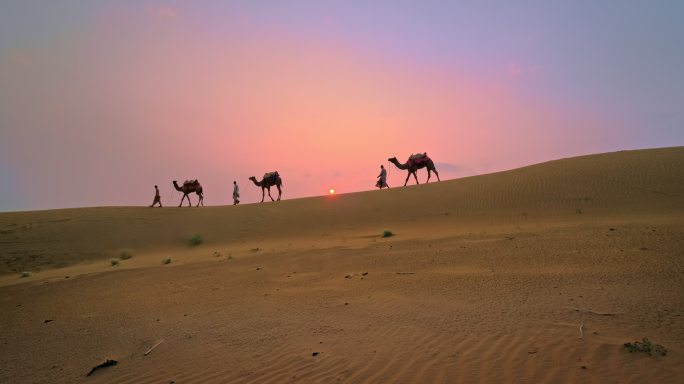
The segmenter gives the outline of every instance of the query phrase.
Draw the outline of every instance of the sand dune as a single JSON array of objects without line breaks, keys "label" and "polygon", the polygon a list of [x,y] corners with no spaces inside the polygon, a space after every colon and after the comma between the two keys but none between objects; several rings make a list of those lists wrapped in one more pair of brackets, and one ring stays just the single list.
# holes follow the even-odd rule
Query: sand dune
[{"label": "sand dune", "polygon": [[[553,161],[510,171],[412,187],[239,206],[184,208],[107,207],[0,214],[0,383],[221,383],[344,382],[352,383],[501,382],[681,382],[684,378],[684,279],[682,271],[684,248],[684,147],[601,154]],[[623,345],[647,337],[668,349],[667,357],[630,354]],[[112,358],[119,364],[85,376],[92,367]],[[125,251],[134,256],[112,267],[110,260]],[[189,239],[200,233],[202,244],[189,246]],[[381,238],[384,229],[391,230],[396,236]],[[161,341],[148,355],[143,353]]]}]

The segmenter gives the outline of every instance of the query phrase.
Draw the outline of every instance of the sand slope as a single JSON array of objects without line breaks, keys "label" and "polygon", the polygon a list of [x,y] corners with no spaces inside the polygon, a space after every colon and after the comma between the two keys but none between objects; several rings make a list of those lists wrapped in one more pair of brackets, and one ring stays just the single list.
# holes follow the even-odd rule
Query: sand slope
[{"label": "sand slope", "polygon": [[[680,382],[684,377],[684,276],[684,147],[593,155],[555,161],[510,171],[414,187],[232,207],[166,208],[109,207],[0,214],[0,382],[186,383],[379,382],[613,382]],[[668,348],[668,356],[631,355],[621,344],[646,337]],[[116,359],[120,363],[85,378],[89,370],[106,359]],[[113,268],[109,261],[127,249],[134,257]],[[196,247],[187,244],[193,234],[201,234],[204,242]],[[381,238],[382,229],[389,229],[397,236]],[[20,271],[32,271],[31,277],[19,278]],[[147,357],[142,353],[162,341]]]}]

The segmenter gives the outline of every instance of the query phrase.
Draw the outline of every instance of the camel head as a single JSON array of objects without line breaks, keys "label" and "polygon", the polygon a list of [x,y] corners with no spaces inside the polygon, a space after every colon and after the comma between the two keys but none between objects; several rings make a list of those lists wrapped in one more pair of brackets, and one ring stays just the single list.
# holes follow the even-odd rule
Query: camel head
[{"label": "camel head", "polygon": [[391,157],[393,158],[388,158],[388,161],[392,162],[396,162],[397,160],[397,158],[395,157]]},{"label": "camel head", "polygon": [[249,176],[249,180],[256,181],[257,181],[256,177],[255,176],[251,176],[250,178]]},{"label": "camel head", "polygon": [[173,180],[173,184],[174,188],[178,191],[182,191],[182,189],[178,184],[176,180]]}]

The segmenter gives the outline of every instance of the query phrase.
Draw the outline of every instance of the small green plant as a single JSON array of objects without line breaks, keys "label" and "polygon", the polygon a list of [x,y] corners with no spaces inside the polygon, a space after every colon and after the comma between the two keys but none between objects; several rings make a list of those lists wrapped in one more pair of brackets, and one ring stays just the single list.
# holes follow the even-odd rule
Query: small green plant
[{"label": "small green plant", "polygon": [[257,247],[253,248],[251,248],[252,253],[253,252],[257,252],[261,250],[261,248]]},{"label": "small green plant", "polygon": [[165,264],[170,264],[172,262],[171,258],[170,258],[166,257],[168,258],[163,259],[162,263]]},{"label": "small green plant", "polygon": [[382,235],[383,238],[394,236],[394,233],[390,230],[383,230]]},{"label": "small green plant", "polygon": [[197,234],[193,236],[192,236],[189,241],[190,246],[197,246],[201,244],[203,239],[201,234]]},{"label": "small green plant", "polygon": [[641,342],[636,340],[634,343],[625,343],[624,346],[628,349],[630,353],[641,352],[647,353],[649,355],[658,354],[664,356],[667,354],[667,350],[662,345],[656,344],[652,344],[648,338],[643,338]]},{"label": "small green plant", "polygon": [[122,250],[119,254],[119,258],[122,260],[127,260],[133,257],[133,253],[131,250],[127,249],[126,250]]},{"label": "small green plant", "polygon": [[21,274],[21,278],[23,278],[30,277],[31,276],[31,272],[25,271],[24,270]]},{"label": "small green plant", "polygon": [[120,263],[119,259],[112,259],[110,260],[111,266],[118,266]]}]

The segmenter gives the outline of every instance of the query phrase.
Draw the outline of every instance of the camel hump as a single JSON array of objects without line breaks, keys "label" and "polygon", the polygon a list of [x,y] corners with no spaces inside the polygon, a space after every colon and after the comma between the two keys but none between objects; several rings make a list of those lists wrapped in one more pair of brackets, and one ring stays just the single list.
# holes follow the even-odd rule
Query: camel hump
[{"label": "camel hump", "polygon": [[199,185],[199,183],[197,179],[193,179],[195,180],[185,180],[183,184],[185,187],[185,185],[189,185],[194,186]]},{"label": "camel hump", "polygon": [[418,153],[416,154],[412,154],[409,158],[407,162],[407,164],[411,167],[415,165],[415,166],[419,166],[428,162],[430,159],[427,155],[427,153]]},{"label": "camel hump", "polygon": [[269,179],[278,177],[279,175],[277,171],[275,171],[271,172],[265,173],[263,178],[265,179]]}]

